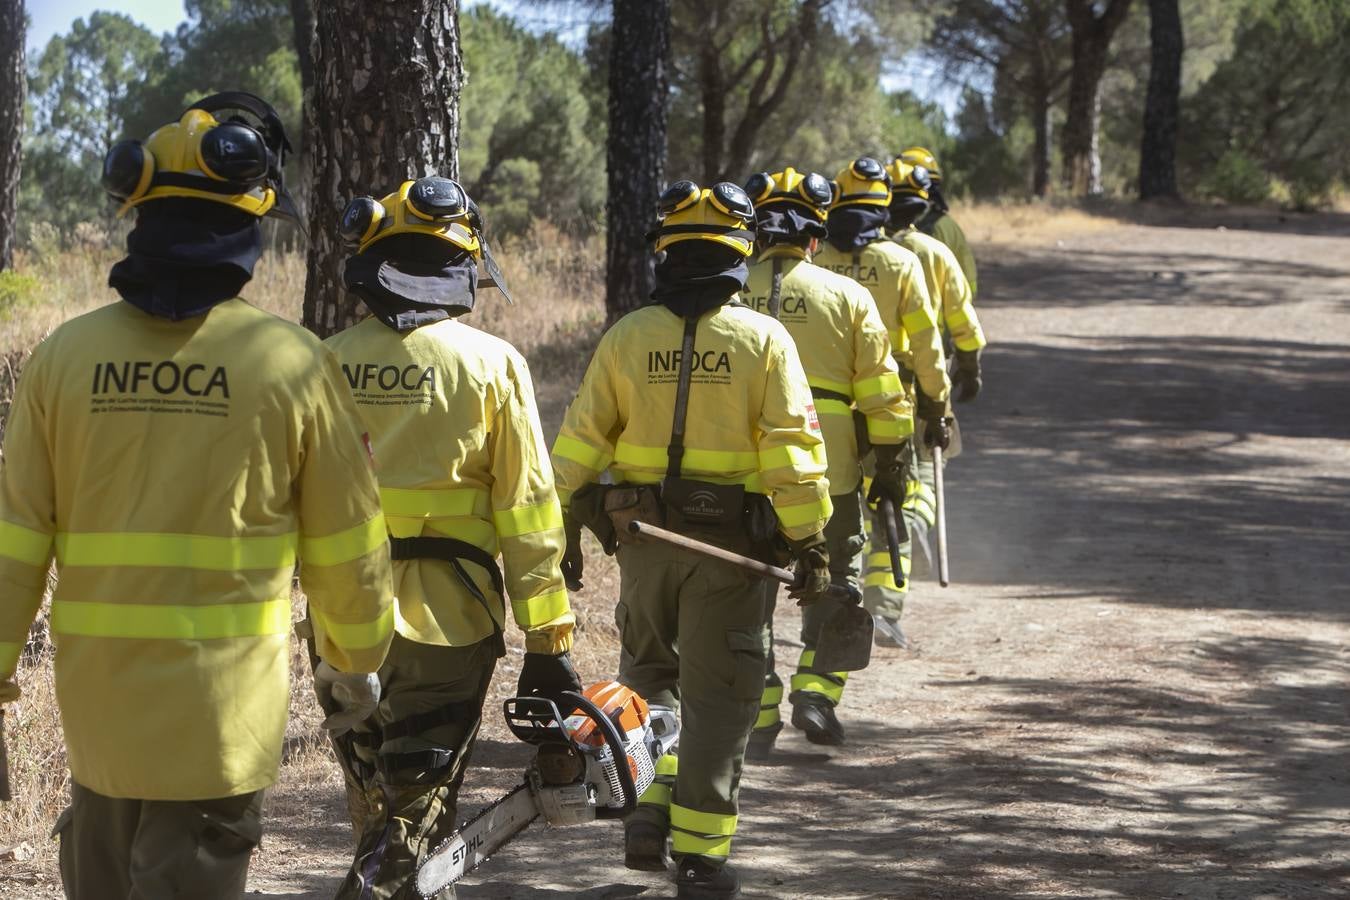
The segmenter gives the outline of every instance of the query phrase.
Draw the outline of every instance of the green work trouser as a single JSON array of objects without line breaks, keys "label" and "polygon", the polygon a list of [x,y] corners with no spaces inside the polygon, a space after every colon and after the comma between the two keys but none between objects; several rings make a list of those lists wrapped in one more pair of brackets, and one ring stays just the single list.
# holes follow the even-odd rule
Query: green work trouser
[{"label": "green work trouser", "polygon": [[[830,561],[831,583],[858,589],[861,564],[861,553],[865,542],[861,491],[857,490],[849,494],[831,496],[833,511],[824,531]],[[848,673],[819,672],[813,666],[817,639],[821,626],[840,608],[842,600],[825,599],[802,608],[802,625],[800,636],[803,647],[797,661],[797,668],[790,680],[792,695],[802,692],[822,695],[835,706],[841,699]],[[764,637],[767,667],[759,714],[755,724],[755,732],[767,737],[777,733],[782,727],[779,705],[782,699],[783,683],[775,671],[773,648],[773,618],[779,586],[774,582],[766,581],[766,622]]]},{"label": "green work trouser", "polygon": [[[420,897],[414,882],[415,870],[427,853],[455,831],[457,797],[480,724],[482,707],[496,662],[496,643],[492,638],[460,648],[416,643],[396,634],[379,675],[383,694],[376,713],[349,733],[333,739],[348,786],[348,802],[357,841],[355,859],[334,900],[409,900]],[[438,896],[454,897],[453,887]]]},{"label": "green work trouser", "polygon": [[59,866],[66,897],[72,900],[235,900],[243,895],[251,853],[261,839],[262,791],[226,798],[196,801],[168,801],[110,798],[71,782],[71,804],[58,819],[53,834],[60,837]]},{"label": "green work trouser", "polygon": [[727,857],[737,821],[737,796],[747,739],[757,714],[766,666],[761,636],[765,614],[764,591],[761,579],[734,566],[658,544],[624,544],[617,550],[622,580],[616,618],[621,640],[619,680],[655,705],[679,708],[681,727],[677,760],[664,757],[659,768],[664,777],[644,797],[633,817],[670,829],[675,856],[700,855],[719,861]]}]

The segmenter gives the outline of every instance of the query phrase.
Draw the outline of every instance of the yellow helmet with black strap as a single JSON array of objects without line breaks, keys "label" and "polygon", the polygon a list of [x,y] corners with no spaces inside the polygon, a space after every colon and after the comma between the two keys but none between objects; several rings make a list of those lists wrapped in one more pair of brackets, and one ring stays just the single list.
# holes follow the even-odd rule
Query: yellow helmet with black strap
[{"label": "yellow helmet with black strap", "polygon": [[802,208],[820,222],[824,222],[833,198],[833,188],[830,181],[820,174],[799,172],[790,166],[781,171],[774,173],[758,173],[750,177],[745,186],[746,193],[757,210],[783,203]]},{"label": "yellow helmet with black strap", "polygon": [[655,250],[660,252],[677,243],[688,241],[705,241],[725,245],[746,258],[753,252],[755,212],[753,204],[743,189],[731,182],[720,182],[709,188],[700,188],[695,182],[685,180],[671,185],[658,200],[659,226],[646,236],[655,242]]},{"label": "yellow helmet with black strap", "polygon": [[927,202],[930,198],[929,192],[932,185],[931,175],[925,166],[908,163],[899,157],[885,168],[892,184],[892,191],[894,195],[904,194]]},{"label": "yellow helmet with black strap", "polygon": [[393,237],[419,237],[438,242],[449,252],[462,251],[473,259],[482,261],[491,285],[496,286],[509,303],[513,301],[503,275],[486,239],[480,210],[457,181],[439,176],[428,176],[406,181],[399,188],[378,200],[369,196],[357,197],[349,202],[340,217],[339,236],[357,253],[363,253],[379,243]]},{"label": "yellow helmet with black strap", "polygon": [[[279,116],[268,103],[246,92],[226,92],[203,98],[184,111],[178,121],[157,129],[146,141],[124,140],[113,145],[105,156],[101,181],[106,192],[123,203],[119,213],[153,200],[173,197],[199,199],[225,204],[257,217],[271,215],[298,221],[298,211],[284,188],[282,169],[286,153],[292,151]],[[237,114],[222,121],[215,113],[228,110],[249,114],[254,121]]]},{"label": "yellow helmet with black strap", "polygon": [[885,168],[879,161],[870,157],[859,157],[837,174],[835,180],[835,197],[831,208],[854,206],[888,206],[891,199],[891,182]]},{"label": "yellow helmet with black strap", "polygon": [[936,156],[926,148],[919,146],[913,146],[904,150],[897,156],[897,160],[904,162],[912,166],[922,167],[927,170],[933,184],[940,184],[942,180],[941,170]]}]

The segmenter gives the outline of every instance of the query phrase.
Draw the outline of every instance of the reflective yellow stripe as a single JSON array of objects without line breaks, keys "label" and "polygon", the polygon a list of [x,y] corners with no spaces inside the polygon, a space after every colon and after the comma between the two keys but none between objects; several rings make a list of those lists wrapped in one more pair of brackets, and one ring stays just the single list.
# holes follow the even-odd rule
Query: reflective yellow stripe
[{"label": "reflective yellow stripe", "polygon": [[866,420],[868,435],[874,438],[902,438],[912,435],[914,430],[913,418],[907,416],[891,419],[874,418],[869,416]]},{"label": "reflective yellow stripe", "polygon": [[954,328],[969,322],[969,316],[963,309],[959,308],[944,315],[949,328]]},{"label": "reflective yellow stripe", "polygon": [[926,307],[902,315],[902,324],[905,331],[911,335],[919,333],[936,327],[936,323],[930,311]]},{"label": "reflective yellow stripe", "polygon": [[904,594],[908,592],[908,579],[903,586],[897,585],[889,568],[882,570],[869,571],[864,577],[863,581],[864,587],[874,587]]},{"label": "reflective yellow stripe", "polygon": [[639,797],[639,805],[654,806],[664,809],[670,807],[672,790],[668,784],[652,783]]},{"label": "reflective yellow stripe", "polygon": [[689,834],[679,830],[673,830],[671,835],[672,843],[672,852],[675,856],[692,855],[698,855],[717,858],[726,858],[729,854],[732,840],[730,836],[726,837],[706,838]]},{"label": "reflective yellow stripe", "polygon": [[761,708],[778,704],[782,701],[783,687],[780,683],[764,688],[761,699]]},{"label": "reflective yellow stripe", "polygon": [[892,330],[888,328],[888,335],[892,346],[893,354],[905,352],[908,349],[909,341],[907,333],[901,328]]},{"label": "reflective yellow stripe", "polygon": [[380,494],[383,511],[388,516],[416,518],[434,518],[480,516],[486,515],[490,505],[490,498],[487,491],[472,488],[462,489],[418,489],[380,488]]},{"label": "reflective yellow stripe", "polygon": [[286,634],[290,628],[290,600],[286,597],[259,602],[204,605],[198,606],[62,601],[52,604],[51,630],[57,634],[112,638],[199,640]]},{"label": "reflective yellow stripe", "polygon": [[655,772],[657,776],[676,776],[678,773],[678,756],[672,753],[666,753],[657,762],[655,768]]},{"label": "reflective yellow stripe", "polygon": [[377,646],[387,639],[393,630],[395,621],[394,605],[392,603],[376,620],[359,623],[340,623],[334,621],[311,604],[310,615],[326,635],[338,646],[346,650],[361,650]]},{"label": "reflective yellow stripe", "polygon": [[570,612],[568,594],[564,589],[539,595],[522,600],[512,599],[512,609],[517,623],[523,627],[536,626],[556,619]]},{"label": "reflective yellow stripe", "polygon": [[724,836],[730,836],[735,834],[738,819],[738,815],[701,812],[676,804],[671,805],[671,826],[693,833]]},{"label": "reflective yellow stripe", "polygon": [[842,382],[836,382],[826,379],[808,376],[808,383],[811,387],[831,391],[851,398],[855,395],[849,384]]},{"label": "reflective yellow stripe", "polygon": [[218,571],[285,568],[294,565],[297,541],[296,533],[255,537],[224,537],[190,534],[111,532],[94,533],[58,533],[55,538],[57,561],[66,566],[143,567],[176,567]]},{"label": "reflective yellow stripe", "polygon": [[594,471],[602,471],[608,463],[606,451],[591,446],[576,439],[560,434],[555,441],[552,450],[553,455],[579,464]]},{"label": "reflective yellow stripe", "polygon": [[859,400],[886,393],[895,394],[901,393],[902,387],[897,373],[888,372],[879,376],[854,382],[854,396]]},{"label": "reflective yellow stripe", "polygon": [[779,723],[782,719],[777,705],[762,707],[756,718],[753,729],[762,729],[767,728]]},{"label": "reflective yellow stripe", "polygon": [[759,451],[758,464],[761,471],[765,471],[780,468],[791,468],[800,472],[821,468],[825,465],[824,444],[819,443],[808,449],[797,445],[785,445]]},{"label": "reflective yellow stripe", "polygon": [[827,498],[815,502],[785,506],[775,505],[775,510],[782,526],[789,528],[813,524],[822,519],[828,519],[832,511],[831,503]]},{"label": "reflective yellow stripe", "polygon": [[[890,571],[890,560],[889,551],[868,553],[866,563],[869,568],[883,569],[888,572]],[[900,560],[903,573],[907,574],[910,570],[911,565],[910,558],[906,555],[902,554]]]},{"label": "reflective yellow stripe", "polygon": [[810,649],[803,649],[799,656],[798,663],[798,668],[810,668],[814,663],[815,651]]},{"label": "reflective yellow stripe", "polygon": [[51,551],[53,537],[48,534],[5,521],[0,521],[0,556],[8,557],[29,565],[40,566],[45,564]]},{"label": "reflective yellow stripe", "polygon": [[556,499],[546,503],[532,506],[522,506],[507,510],[501,510],[494,513],[493,518],[499,537],[513,537],[563,528],[561,508]]},{"label": "reflective yellow stripe", "polygon": [[0,676],[12,675],[17,666],[18,660],[25,646],[24,642],[0,642]]},{"label": "reflective yellow stripe", "polygon": [[[803,692],[820,694],[837,704],[842,698],[844,686],[831,680],[829,676],[813,673],[799,673],[791,676],[791,688],[793,692]],[[832,673],[835,678],[846,680],[848,673]]]},{"label": "reflective yellow stripe", "polygon": [[[754,451],[723,451],[687,447],[682,462],[683,469],[687,472],[694,471],[716,473],[729,473],[755,470],[759,457]],[[667,447],[646,447],[627,443],[621,440],[616,447],[614,463],[624,466],[638,466],[650,469],[664,469],[667,464]]]},{"label": "reflective yellow stripe", "polygon": [[960,338],[954,338],[954,343],[957,349],[965,351],[975,351],[984,348],[988,343],[979,332],[972,332],[971,334]]},{"label": "reflective yellow stripe", "polygon": [[846,416],[851,416],[852,412],[850,405],[841,401],[829,399],[818,399],[813,400],[815,407],[818,414],[823,415]]},{"label": "reflective yellow stripe", "polygon": [[374,517],[349,529],[322,537],[301,537],[300,555],[306,565],[333,566],[359,559],[388,541],[387,527],[382,513],[377,513]]}]

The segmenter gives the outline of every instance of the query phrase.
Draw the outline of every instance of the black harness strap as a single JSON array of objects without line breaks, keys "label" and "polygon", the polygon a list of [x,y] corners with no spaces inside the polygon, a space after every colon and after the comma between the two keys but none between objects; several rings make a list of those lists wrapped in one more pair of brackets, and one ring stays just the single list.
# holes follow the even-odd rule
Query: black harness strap
[{"label": "black harness strap", "polygon": [[856,281],[860,281],[859,277],[861,266],[861,254],[859,250],[854,250],[852,257],[852,273],[851,277]]},{"label": "black harness strap", "polygon": [[810,391],[812,395],[815,399],[840,401],[847,405],[853,404],[853,399],[842,393],[819,387],[811,386]]},{"label": "black harness strap", "polygon": [[690,317],[685,319],[681,358],[670,443],[668,447],[668,464],[666,477],[670,479],[680,478],[684,445],[684,438],[690,388],[697,321],[697,317]]},{"label": "black harness strap", "polygon": [[486,570],[495,590],[505,604],[506,596],[503,577],[494,557],[475,545],[457,539],[442,537],[419,536],[408,538],[390,538],[390,560],[433,559],[444,561],[450,565],[465,588],[483,607],[493,625],[498,658],[505,656],[505,644],[503,631],[492,612],[491,605],[463,566],[462,561],[468,560]]},{"label": "black harness strap", "polygon": [[779,319],[781,304],[781,289],[783,276],[782,269],[782,257],[774,257],[772,261],[773,270],[771,291],[768,301],[769,314],[775,319]]}]

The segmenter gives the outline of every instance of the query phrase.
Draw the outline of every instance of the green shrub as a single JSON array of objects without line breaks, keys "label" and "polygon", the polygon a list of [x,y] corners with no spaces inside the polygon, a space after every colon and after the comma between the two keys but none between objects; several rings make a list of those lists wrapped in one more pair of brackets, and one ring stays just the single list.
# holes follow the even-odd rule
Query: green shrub
[{"label": "green shrub", "polygon": [[32,305],[37,301],[41,283],[36,277],[9,270],[0,271],[0,319],[8,319],[15,310]]},{"label": "green shrub", "polygon": [[1258,203],[1269,198],[1271,187],[1269,174],[1262,164],[1240,150],[1228,149],[1201,182],[1202,194],[1220,199],[1228,203],[1245,204]]}]

